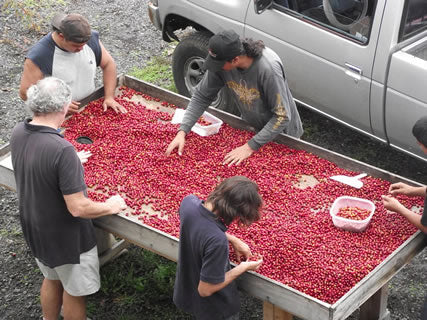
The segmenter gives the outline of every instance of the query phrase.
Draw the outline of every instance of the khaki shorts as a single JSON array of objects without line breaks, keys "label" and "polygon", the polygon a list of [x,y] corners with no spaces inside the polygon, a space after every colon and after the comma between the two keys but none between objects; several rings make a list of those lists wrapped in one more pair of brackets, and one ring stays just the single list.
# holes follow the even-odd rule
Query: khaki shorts
[{"label": "khaki shorts", "polygon": [[60,280],[61,283],[65,291],[72,296],[84,296],[92,294],[98,291],[100,287],[99,262],[97,247],[96,245],[94,248],[80,255],[80,264],[67,264],[52,268],[46,266],[36,258],[36,261],[42,273],[46,279],[53,280]]}]

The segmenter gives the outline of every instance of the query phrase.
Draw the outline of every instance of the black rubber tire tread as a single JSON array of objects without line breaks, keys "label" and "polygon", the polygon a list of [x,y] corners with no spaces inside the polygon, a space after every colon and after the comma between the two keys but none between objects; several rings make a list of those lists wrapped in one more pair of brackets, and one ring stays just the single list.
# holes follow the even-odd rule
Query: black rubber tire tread
[{"label": "black rubber tire tread", "polygon": [[190,94],[185,84],[184,77],[184,65],[187,59],[192,56],[199,56],[203,58],[207,57],[208,51],[208,43],[210,38],[212,34],[206,31],[199,31],[189,35],[181,40],[176,47],[173,53],[172,58],[172,68],[175,85],[179,93],[188,97],[190,97]]}]

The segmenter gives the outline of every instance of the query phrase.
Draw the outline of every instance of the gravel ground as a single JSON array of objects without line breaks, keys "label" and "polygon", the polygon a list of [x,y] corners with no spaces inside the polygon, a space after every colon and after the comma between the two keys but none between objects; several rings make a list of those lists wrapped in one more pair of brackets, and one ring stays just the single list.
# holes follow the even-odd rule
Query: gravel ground
[{"label": "gravel ground", "polygon": [[[139,1],[120,1],[116,0],[100,1],[68,0],[65,12],[78,12],[86,16],[94,28],[100,32],[102,42],[112,55],[117,63],[119,73],[127,73],[134,67],[143,67],[151,56],[158,54],[168,47],[162,40],[160,33],[151,24],[146,13],[147,0]],[[41,314],[38,295],[42,278],[24,241],[19,223],[17,200],[15,193],[0,186],[0,319],[39,319]],[[402,154],[306,110],[301,110],[305,128],[309,128],[310,134],[302,137],[311,142],[420,182],[426,183],[427,173],[427,164]],[[16,123],[24,118],[26,114],[24,107],[18,96],[18,89],[25,53],[29,46],[41,37],[40,33],[28,30],[28,25],[3,9],[0,13],[0,91],[0,145],[9,141],[11,130]],[[425,250],[417,256],[391,281],[388,306],[393,320],[413,320],[419,318],[419,312],[427,287],[422,275],[427,272]],[[241,319],[249,319],[262,318],[261,302],[245,296]],[[33,16],[44,32],[49,29],[47,22],[52,13],[60,8],[52,4],[39,12]],[[98,312],[94,319],[119,319],[113,314],[102,314]],[[141,315],[140,319],[151,319],[151,315]],[[0,6],[11,1],[1,0]],[[156,317],[161,319],[161,313]]]}]

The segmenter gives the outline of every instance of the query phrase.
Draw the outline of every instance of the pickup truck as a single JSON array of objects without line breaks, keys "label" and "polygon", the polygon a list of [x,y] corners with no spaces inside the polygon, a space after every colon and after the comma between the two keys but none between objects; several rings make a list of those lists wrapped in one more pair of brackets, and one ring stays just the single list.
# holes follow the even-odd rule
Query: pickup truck
[{"label": "pickup truck", "polygon": [[[427,161],[411,132],[414,121],[427,114],[427,1],[422,0],[220,0],[150,0],[148,10],[151,21],[161,31],[165,41],[180,41],[173,52],[172,65],[175,84],[180,94],[190,96],[204,73],[202,67],[207,51],[208,40],[213,34],[225,29],[233,29],[243,38],[261,39],[280,56],[284,64],[290,88],[297,103],[311,109],[422,160]],[[228,110],[226,96],[220,92],[218,98],[214,103],[218,108]],[[192,32],[176,32],[181,30]]]}]

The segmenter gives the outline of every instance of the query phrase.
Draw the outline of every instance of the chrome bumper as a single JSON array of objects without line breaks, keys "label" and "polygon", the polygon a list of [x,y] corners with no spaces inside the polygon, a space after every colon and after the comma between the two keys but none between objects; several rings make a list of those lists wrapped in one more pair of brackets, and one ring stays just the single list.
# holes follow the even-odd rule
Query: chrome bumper
[{"label": "chrome bumper", "polygon": [[148,13],[150,20],[155,27],[159,30],[162,30],[162,24],[160,19],[159,8],[159,7],[155,5],[151,2],[149,2],[148,5]]}]

